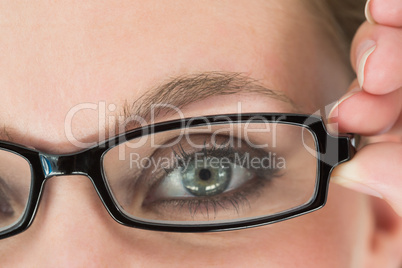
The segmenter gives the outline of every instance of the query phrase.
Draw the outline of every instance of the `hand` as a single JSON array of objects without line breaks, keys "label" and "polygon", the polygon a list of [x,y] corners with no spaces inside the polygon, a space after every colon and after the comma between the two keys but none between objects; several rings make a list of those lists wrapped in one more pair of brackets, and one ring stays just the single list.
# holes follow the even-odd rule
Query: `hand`
[{"label": "hand", "polygon": [[349,91],[339,102],[329,116],[332,123],[338,123],[339,131],[345,133],[355,133],[361,135],[361,141],[358,147],[358,151],[352,160],[337,167],[332,173],[333,181],[355,190],[383,198],[391,205],[398,214],[402,217],[402,0],[370,0],[366,7],[366,16],[368,20],[359,29],[352,43],[351,60],[358,77],[352,84]]}]

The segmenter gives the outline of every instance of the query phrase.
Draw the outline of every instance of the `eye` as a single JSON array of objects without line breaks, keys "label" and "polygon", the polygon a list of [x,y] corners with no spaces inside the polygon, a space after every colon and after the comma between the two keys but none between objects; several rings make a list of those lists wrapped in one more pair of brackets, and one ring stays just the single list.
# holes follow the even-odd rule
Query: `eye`
[{"label": "eye", "polygon": [[[153,182],[142,203],[142,209],[147,213],[151,213],[160,218],[167,218],[172,212],[178,220],[206,220],[230,217],[236,217],[240,214],[246,215],[259,196],[262,190],[267,189],[274,178],[281,176],[280,170],[272,166],[263,167],[262,163],[254,160],[263,159],[268,155],[266,151],[255,150],[245,146],[237,148],[227,145],[217,145],[204,148],[198,151],[187,144],[182,144],[172,150],[176,158],[174,166],[168,169]],[[252,160],[255,165],[248,165]]]},{"label": "eye", "polygon": [[170,198],[180,198],[201,197],[216,196],[230,191],[239,187],[248,181],[253,178],[253,173],[247,169],[235,163],[231,163],[228,158],[208,157],[201,159],[195,158],[188,162],[188,164],[177,168],[170,172],[163,180],[154,191],[151,199]]}]

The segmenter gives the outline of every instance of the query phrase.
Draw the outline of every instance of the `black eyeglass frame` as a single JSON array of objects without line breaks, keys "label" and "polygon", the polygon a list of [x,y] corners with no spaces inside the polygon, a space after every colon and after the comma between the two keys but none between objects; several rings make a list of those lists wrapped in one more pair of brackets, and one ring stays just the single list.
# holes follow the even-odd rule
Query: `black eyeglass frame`
[{"label": "black eyeglass frame", "polygon": [[[90,179],[109,214],[119,223],[127,226],[149,230],[169,232],[209,232],[234,230],[259,226],[273,223],[300,216],[318,209],[324,206],[326,201],[331,171],[335,166],[352,158],[355,150],[351,143],[352,135],[334,137],[327,132],[322,118],[314,115],[310,115],[279,113],[249,113],[245,114],[224,114],[174,120],[149,125],[126,132],[111,138],[92,147],[76,153],[60,155],[48,154],[10,142],[0,141],[0,149],[14,153],[23,157],[30,163],[32,177],[31,187],[26,209],[23,215],[18,222],[6,230],[0,231],[0,240],[20,233],[27,229],[32,223],[39,205],[45,182],[53,176],[82,175]],[[105,152],[124,142],[147,135],[172,130],[190,127],[204,126],[209,124],[248,123],[276,123],[300,126],[309,130],[315,138],[318,162],[317,176],[318,180],[314,196],[308,204],[278,214],[239,221],[223,223],[205,223],[197,225],[178,222],[173,224],[150,222],[129,218],[120,208],[114,199],[105,177],[102,163]]]}]

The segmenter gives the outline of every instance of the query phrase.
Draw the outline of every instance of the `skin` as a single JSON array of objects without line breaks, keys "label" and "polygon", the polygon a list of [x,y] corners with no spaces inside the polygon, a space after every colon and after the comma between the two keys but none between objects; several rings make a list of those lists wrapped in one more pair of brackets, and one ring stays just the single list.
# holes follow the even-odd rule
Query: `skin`
[{"label": "skin", "polygon": [[[341,96],[350,83],[350,74],[333,40],[306,7],[299,0],[243,2],[230,0],[225,2],[205,1],[146,2],[118,1],[107,3],[50,3],[38,0],[33,6],[15,1],[3,2],[0,7],[0,50],[4,51],[0,61],[0,78],[2,90],[0,104],[0,122],[8,128],[14,142],[52,153],[66,153],[80,150],[66,138],[64,122],[67,114],[76,105],[84,102],[115,104],[117,109],[107,115],[118,113],[126,100],[130,102],[137,100],[149,89],[171,77],[210,71],[240,72],[258,80],[267,87],[284,92],[297,106],[254,94],[243,94],[213,97],[189,104],[181,110],[187,116],[236,112],[238,100],[242,102],[243,112],[292,112],[313,113]],[[382,192],[393,208],[384,201],[331,183],[328,205],[319,211],[277,224],[245,230],[208,234],[180,234],[144,231],[125,227],[115,222],[107,213],[89,180],[79,175],[49,179],[36,217],[31,227],[22,234],[0,241],[0,258],[3,266],[75,267],[144,266],[240,266],[246,263],[253,266],[286,267],[383,267],[400,262],[401,222],[395,211],[402,209],[387,191]],[[97,141],[99,128],[98,110],[87,110],[76,114],[72,123],[73,136],[79,141]],[[345,123],[351,99],[334,108],[338,115],[333,121],[339,123],[340,129],[349,130]],[[378,29],[366,24],[357,35],[352,52],[363,38]],[[355,167],[348,176],[347,166],[337,169],[339,177],[360,176]],[[366,154],[362,149],[351,163],[361,169]],[[389,188],[400,187],[391,178],[390,182],[380,182]],[[365,134],[364,125],[355,131]],[[380,10],[372,16],[380,19]],[[375,83],[370,93],[383,94],[375,91]],[[374,82],[367,78],[367,86]],[[384,168],[374,171],[381,174]],[[365,174],[368,181],[373,176]],[[171,116],[159,120],[175,118]]]}]

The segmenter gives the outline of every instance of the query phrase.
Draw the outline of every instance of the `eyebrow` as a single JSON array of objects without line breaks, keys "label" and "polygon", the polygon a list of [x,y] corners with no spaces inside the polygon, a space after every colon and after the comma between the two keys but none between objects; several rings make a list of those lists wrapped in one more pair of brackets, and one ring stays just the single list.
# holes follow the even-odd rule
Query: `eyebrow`
[{"label": "eyebrow", "polygon": [[[213,96],[226,95],[230,95],[242,93],[256,93],[281,101],[290,105],[295,111],[299,110],[298,106],[288,97],[281,91],[270,89],[262,85],[262,83],[242,73],[234,72],[203,72],[201,73],[186,75],[170,78],[165,82],[155,87],[150,89],[138,99],[130,103],[127,99],[123,105],[121,115],[123,118],[123,127],[127,130],[132,129],[139,126],[137,121],[132,119],[139,118],[147,120],[151,117],[151,109],[155,117],[162,114],[167,115],[173,112],[172,109],[168,109],[166,105],[170,105],[180,109],[190,104]],[[5,125],[0,128],[0,140],[9,141],[13,141],[13,135]],[[120,125],[115,127],[120,129]]]},{"label": "eyebrow", "polygon": [[180,109],[190,104],[207,98],[212,96],[225,95],[231,95],[241,93],[257,93],[283,102],[288,104],[297,111],[298,109],[294,102],[282,92],[265,87],[259,81],[241,73],[233,72],[205,72],[197,74],[185,75],[173,78],[162,84],[150,90],[131,104],[127,100],[123,107],[123,116],[125,122],[130,120],[133,116],[142,118],[149,119],[151,115],[151,109],[153,108],[154,117],[164,112],[164,116],[173,110],[167,109],[163,105],[156,107],[152,105],[158,104],[171,105]]}]

